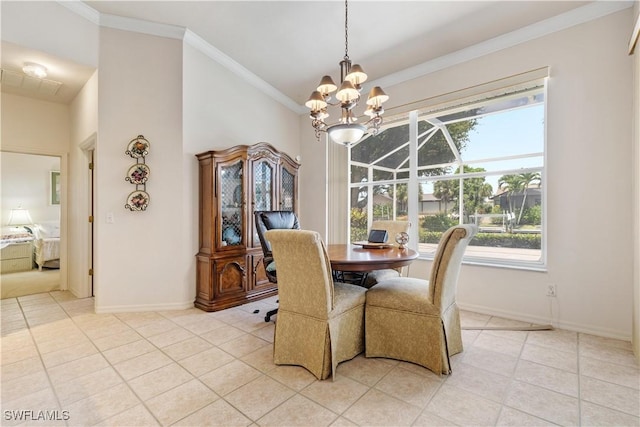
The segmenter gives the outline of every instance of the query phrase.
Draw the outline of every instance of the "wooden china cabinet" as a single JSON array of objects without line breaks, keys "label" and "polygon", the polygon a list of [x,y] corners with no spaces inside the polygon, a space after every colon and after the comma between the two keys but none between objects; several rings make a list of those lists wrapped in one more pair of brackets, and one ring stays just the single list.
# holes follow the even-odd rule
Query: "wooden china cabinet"
[{"label": "wooden china cabinet", "polygon": [[277,150],[266,142],[249,146],[243,145],[219,151],[209,151],[195,155],[199,162],[199,251],[197,255],[197,291],[194,306],[206,311],[216,311],[275,295],[278,286],[268,281],[262,260],[263,253],[255,229],[253,212],[261,210],[280,210],[297,211],[298,172],[299,164],[288,155]]}]

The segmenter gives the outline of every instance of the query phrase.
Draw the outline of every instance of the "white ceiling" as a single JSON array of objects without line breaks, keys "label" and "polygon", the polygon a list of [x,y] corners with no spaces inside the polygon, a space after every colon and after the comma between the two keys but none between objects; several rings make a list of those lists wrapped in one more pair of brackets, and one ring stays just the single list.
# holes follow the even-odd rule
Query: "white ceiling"
[{"label": "white ceiling", "polygon": [[[187,28],[297,104],[303,104],[323,74],[331,74],[335,81],[339,80],[339,62],[345,54],[344,25],[344,1],[266,1],[87,1],[83,2],[101,14],[101,23],[112,15]],[[361,64],[372,80],[378,80],[408,68],[422,64],[536,23],[558,16],[591,3],[582,1],[353,1],[349,2],[349,56],[353,62]],[[2,67],[10,66],[14,68],[34,56],[22,58],[18,49],[7,51],[3,42]],[[64,85],[78,85],[68,76],[59,76]],[[79,66],[79,79],[88,79],[87,70]],[[60,63],[59,65],[74,68],[78,65]]]}]

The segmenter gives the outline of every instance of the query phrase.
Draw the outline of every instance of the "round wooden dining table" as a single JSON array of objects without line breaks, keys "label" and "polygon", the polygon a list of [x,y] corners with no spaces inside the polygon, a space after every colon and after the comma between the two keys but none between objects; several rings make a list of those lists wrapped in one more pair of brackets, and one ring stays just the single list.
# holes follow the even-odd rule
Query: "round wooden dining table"
[{"label": "round wooden dining table", "polygon": [[413,261],[418,258],[418,253],[410,248],[405,248],[401,249],[395,246],[367,248],[359,245],[347,244],[329,244],[327,247],[327,253],[333,270],[339,271],[356,272],[368,272],[373,270],[399,268],[408,265]]}]

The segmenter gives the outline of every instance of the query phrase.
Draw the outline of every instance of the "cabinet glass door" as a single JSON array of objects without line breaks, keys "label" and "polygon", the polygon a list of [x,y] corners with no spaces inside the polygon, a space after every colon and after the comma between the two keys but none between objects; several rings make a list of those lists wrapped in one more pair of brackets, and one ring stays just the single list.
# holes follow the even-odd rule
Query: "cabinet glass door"
[{"label": "cabinet glass door", "polygon": [[254,209],[257,211],[268,211],[273,210],[273,177],[274,173],[272,165],[266,161],[260,161],[254,164],[254,175],[253,179],[254,187]]},{"label": "cabinet glass door", "polygon": [[243,244],[242,239],[244,224],[243,225],[244,217],[243,212],[244,202],[243,197],[244,193],[243,184],[243,163],[241,160],[234,163],[220,166],[220,185],[221,233],[221,246],[234,246]]},{"label": "cabinet glass door", "polygon": [[295,179],[295,176],[283,167],[281,177],[282,194],[281,205],[281,210],[290,211],[294,210]]}]

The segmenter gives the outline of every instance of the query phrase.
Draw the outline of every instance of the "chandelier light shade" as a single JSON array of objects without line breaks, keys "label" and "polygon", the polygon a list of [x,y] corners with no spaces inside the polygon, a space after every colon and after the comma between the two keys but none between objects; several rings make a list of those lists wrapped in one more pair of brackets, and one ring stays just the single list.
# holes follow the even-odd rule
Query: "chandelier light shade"
[{"label": "chandelier light shade", "polygon": [[[310,116],[318,141],[322,132],[326,132],[331,140],[339,144],[349,146],[357,142],[368,132],[374,135],[378,133],[384,111],[382,104],[388,100],[389,96],[378,86],[372,88],[369,93],[364,114],[370,118],[363,124],[356,123],[357,119],[353,111],[361,99],[362,84],[367,80],[368,76],[359,64],[352,64],[348,54],[348,0],[345,0],[345,54],[343,60],[339,63],[341,74],[340,86],[336,85],[331,77],[327,75],[323,76],[318,86],[304,105],[310,109]],[[329,125],[325,120],[329,117],[328,106],[340,107],[341,115],[338,121]],[[337,102],[331,103],[332,92],[336,91],[335,96]]]}]

